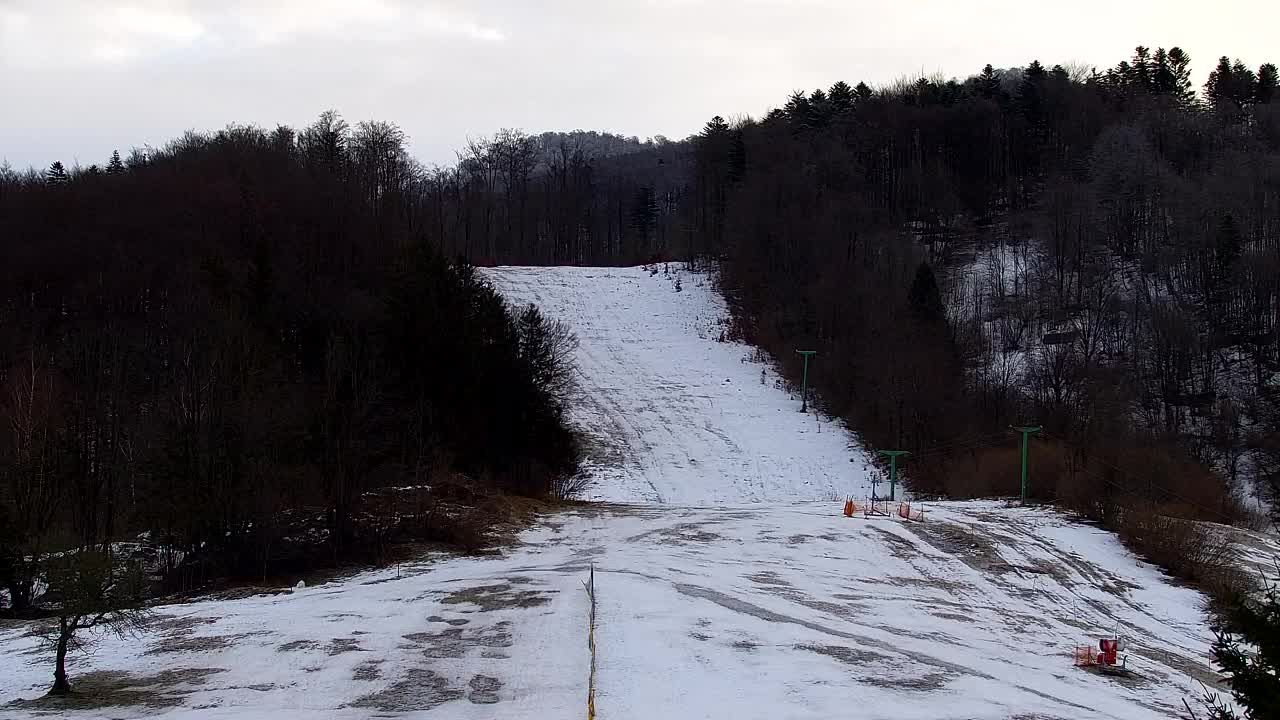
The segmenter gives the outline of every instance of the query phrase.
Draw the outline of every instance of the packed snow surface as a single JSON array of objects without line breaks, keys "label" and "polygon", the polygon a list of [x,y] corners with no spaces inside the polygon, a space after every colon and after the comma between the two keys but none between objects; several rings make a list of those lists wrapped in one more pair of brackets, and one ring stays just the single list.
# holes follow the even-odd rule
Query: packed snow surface
[{"label": "packed snow surface", "polygon": [[[734,502],[819,500],[867,493],[868,461],[842,426],[818,414],[801,414],[799,393],[788,393],[769,364],[753,360],[753,348],[724,340],[728,311],[707,275],[681,272],[672,266],[651,268],[495,268],[485,273],[514,306],[536,304],[547,317],[569,323],[578,337],[579,388],[572,416],[596,445],[592,464],[597,481],[587,494],[590,499],[624,502],[707,504]],[[822,357],[814,357],[813,373],[821,372]]]},{"label": "packed snow surface", "polygon": [[[682,273],[679,293],[672,277],[639,269],[499,268],[487,272],[513,303],[537,302],[549,316],[571,322],[580,337],[580,391],[573,417],[593,438],[593,496],[613,500],[546,516],[500,552],[480,557],[426,556],[415,562],[292,589],[159,607],[148,629],[127,638],[107,638],[69,661],[80,696],[64,706],[37,699],[51,682],[51,657],[28,622],[0,626],[0,717],[27,718],[50,713],[76,718],[506,718],[521,720],[585,717],[589,671],[586,581],[594,567],[597,607],[597,716],[603,720],[671,718],[761,719],[1170,718],[1218,681],[1208,665],[1210,637],[1198,592],[1176,585],[1125,550],[1110,533],[1051,511],[994,501],[926,504],[923,522],[842,514],[837,497],[866,494],[866,456],[836,422],[797,412],[798,400],[743,346],[719,341],[724,309],[705,276]],[[1129,677],[1113,677],[1073,667],[1073,648],[1115,633],[1127,640]],[[1255,560],[1274,547],[1251,536]]]}]

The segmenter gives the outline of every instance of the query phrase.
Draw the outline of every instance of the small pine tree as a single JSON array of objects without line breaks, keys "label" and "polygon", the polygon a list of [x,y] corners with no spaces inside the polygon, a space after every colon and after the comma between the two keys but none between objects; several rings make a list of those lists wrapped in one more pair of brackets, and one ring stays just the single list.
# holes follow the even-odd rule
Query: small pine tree
[{"label": "small pine tree", "polygon": [[987,64],[977,78],[977,90],[978,94],[985,99],[998,101],[1002,93],[1000,78],[991,64]]},{"label": "small pine tree", "polygon": [[809,100],[810,113],[811,121],[815,127],[823,127],[828,124],[832,115],[832,108],[829,99],[823,90],[817,89],[810,95]]},{"label": "small pine tree", "polygon": [[908,297],[909,305],[913,318],[925,325],[940,325],[946,323],[946,313],[936,278],[928,263],[922,262],[918,267]]},{"label": "small pine tree", "polygon": [[1017,103],[1024,116],[1034,125],[1042,121],[1043,91],[1046,74],[1045,70],[1039,61],[1033,61],[1027,68],[1018,88]]},{"label": "small pine tree", "polygon": [[1239,59],[1233,63],[1224,55],[1210,75],[1204,87],[1206,101],[1217,111],[1235,119],[1241,119],[1245,114],[1246,108],[1256,100],[1258,93],[1258,78]]},{"label": "small pine tree", "polygon": [[857,86],[854,88],[857,99],[857,102],[864,102],[871,99],[873,95],[873,92],[870,87],[865,84],[865,82],[859,82]]},{"label": "small pine tree", "polygon": [[812,110],[809,99],[802,91],[795,91],[789,98],[783,109],[791,123],[797,127],[812,127]]},{"label": "small pine tree", "polygon": [[[1275,720],[1280,717],[1280,593],[1275,585],[1269,585],[1260,600],[1239,596],[1229,604],[1226,614],[1230,630],[1215,628],[1214,659],[1227,677],[1234,699],[1244,710],[1246,720]],[[1234,719],[1237,715],[1219,703],[1211,701],[1211,718],[1218,720]]]},{"label": "small pine tree", "polygon": [[702,136],[707,139],[712,139],[721,137],[727,134],[730,128],[726,121],[720,116],[717,115],[707,122],[703,129]]},{"label": "small pine tree", "polygon": [[1154,56],[1154,68],[1152,84],[1153,91],[1160,94],[1172,94],[1175,89],[1175,77],[1172,65],[1167,52],[1164,48],[1158,48]]},{"label": "small pine tree", "polygon": [[118,150],[113,150],[113,152],[106,168],[106,173],[112,175],[121,174],[125,171],[125,167],[123,163]]},{"label": "small pine tree", "polygon": [[66,184],[69,180],[69,176],[63,165],[60,161],[54,161],[45,173],[45,179],[48,184]]},{"label": "small pine tree", "polygon": [[1152,90],[1154,70],[1148,47],[1138,46],[1135,50],[1132,64],[1130,68],[1131,73],[1129,79],[1135,90]]},{"label": "small pine tree", "polygon": [[1195,100],[1195,91],[1191,80],[1190,67],[1191,58],[1181,47],[1173,47],[1168,52],[1168,61],[1173,77],[1173,89],[1172,93],[1179,102],[1185,105],[1191,105]]},{"label": "small pine tree", "polygon": [[1275,99],[1280,88],[1280,78],[1275,64],[1268,63],[1261,66],[1257,74],[1257,80],[1255,92],[1255,103],[1260,104],[1268,104]]},{"label": "small pine tree", "polygon": [[827,94],[828,100],[831,106],[833,113],[838,116],[845,114],[852,110],[855,102],[854,90],[846,83],[841,80],[832,85]]},{"label": "small pine tree", "polygon": [[1204,96],[1207,103],[1212,107],[1219,110],[1223,109],[1231,95],[1232,71],[1230,59],[1226,56],[1221,56],[1214,70],[1210,72],[1204,87]]}]

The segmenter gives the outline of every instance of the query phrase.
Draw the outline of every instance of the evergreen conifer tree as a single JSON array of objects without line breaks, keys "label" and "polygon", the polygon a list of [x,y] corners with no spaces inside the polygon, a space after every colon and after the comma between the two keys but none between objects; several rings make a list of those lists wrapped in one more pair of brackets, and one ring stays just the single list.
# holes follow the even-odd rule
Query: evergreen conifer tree
[{"label": "evergreen conifer tree", "polygon": [[1190,72],[1190,57],[1181,47],[1174,47],[1169,50],[1167,55],[1171,73],[1173,74],[1173,88],[1172,93],[1179,102],[1185,105],[1193,103],[1195,99],[1195,92],[1192,84]]},{"label": "evergreen conifer tree", "polygon": [[978,94],[985,99],[992,100],[998,100],[1001,94],[1001,86],[1000,79],[998,75],[991,64],[987,64],[979,75],[977,81],[977,86]]},{"label": "evergreen conifer tree", "polygon": [[1032,124],[1038,124],[1042,118],[1043,90],[1046,71],[1038,60],[1032,62],[1027,68],[1019,85],[1017,99],[1018,107]]},{"label": "evergreen conifer tree", "polygon": [[810,116],[813,127],[822,127],[828,124],[832,114],[832,108],[829,99],[826,94],[822,89],[816,89],[809,97]]},{"label": "evergreen conifer tree", "polygon": [[45,173],[45,179],[48,184],[63,184],[69,181],[69,176],[63,165],[60,161],[54,161]]},{"label": "evergreen conifer tree", "polygon": [[118,150],[113,150],[113,152],[106,168],[106,172],[113,175],[123,173],[125,169]]},{"label": "evergreen conifer tree", "polygon": [[909,306],[913,317],[922,324],[931,325],[945,324],[946,320],[945,308],[940,295],[940,291],[935,275],[927,263],[923,262],[918,265],[908,297]]},{"label": "evergreen conifer tree", "polygon": [[832,85],[827,95],[833,114],[840,115],[848,113],[853,107],[855,99],[853,90],[848,84],[843,81],[839,81]]},{"label": "evergreen conifer tree", "polygon": [[[1250,720],[1275,720],[1280,718],[1280,593],[1275,585],[1269,585],[1260,599],[1239,596],[1229,605],[1226,615],[1228,629],[1215,628],[1214,659],[1226,676],[1235,700],[1244,710],[1244,717]],[[1215,701],[1210,716],[1216,720],[1235,720],[1236,714]]]},{"label": "evergreen conifer tree", "polygon": [[1135,48],[1131,70],[1130,82],[1136,90],[1150,90],[1153,85],[1154,70],[1149,49],[1143,45]]},{"label": "evergreen conifer tree", "polygon": [[1278,77],[1276,64],[1267,63],[1262,65],[1258,70],[1255,92],[1255,102],[1259,104],[1268,104],[1277,97],[1278,86],[1280,86],[1280,77]]},{"label": "evergreen conifer tree", "polygon": [[1168,54],[1164,48],[1158,48],[1154,56],[1154,68],[1152,84],[1154,92],[1161,94],[1172,94],[1175,89],[1175,78],[1172,66]]},{"label": "evergreen conifer tree", "polygon": [[811,127],[812,123],[810,102],[808,97],[802,91],[795,91],[789,98],[783,109],[791,123],[797,127]]}]

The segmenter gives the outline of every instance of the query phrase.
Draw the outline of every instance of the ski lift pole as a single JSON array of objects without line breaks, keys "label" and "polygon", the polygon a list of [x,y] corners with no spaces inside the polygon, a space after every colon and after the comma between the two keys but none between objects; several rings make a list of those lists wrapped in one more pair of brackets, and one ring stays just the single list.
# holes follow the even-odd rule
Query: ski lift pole
[{"label": "ski lift pole", "polygon": [[890,457],[891,464],[890,481],[891,484],[889,500],[891,501],[896,499],[896,463],[899,456],[911,454],[907,451],[903,450],[878,450],[878,454],[884,455]]},{"label": "ski lift pole", "polygon": [[1027,468],[1028,438],[1031,433],[1039,433],[1043,428],[1039,426],[1023,426],[1021,427],[1011,427],[1022,434],[1021,453],[1021,501],[1025,503],[1027,496]]},{"label": "ski lift pole", "polygon": [[807,411],[807,372],[810,356],[815,355],[817,351],[813,350],[795,350],[804,357],[804,367],[802,383],[802,407],[799,411],[803,413]]}]

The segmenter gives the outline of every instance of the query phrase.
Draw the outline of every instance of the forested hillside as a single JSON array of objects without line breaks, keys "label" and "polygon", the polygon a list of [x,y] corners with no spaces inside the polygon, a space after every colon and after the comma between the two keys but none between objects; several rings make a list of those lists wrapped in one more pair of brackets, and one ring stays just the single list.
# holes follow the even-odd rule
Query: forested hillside
[{"label": "forested hillside", "polygon": [[354,128],[328,112],[302,132],[235,127],[209,135],[190,134],[166,148],[71,171],[57,163],[44,174],[7,172],[0,179],[0,580],[17,612],[30,600],[44,552],[100,548],[147,533],[165,588],[184,589],[224,574],[257,577],[338,560],[376,558],[387,542],[407,537],[445,539],[447,495],[368,495],[379,487],[443,488],[460,473],[488,488],[534,496],[559,493],[576,469],[576,438],[561,416],[572,336],[532,308],[511,309],[467,264],[449,262],[426,241],[419,213],[418,170],[405,153],[402,133],[387,123],[363,123]]},{"label": "forested hillside", "polygon": [[917,490],[962,495],[1017,491],[1017,448],[1009,424],[1041,424],[1033,495],[1087,503],[1110,494],[1134,495],[1218,520],[1236,513],[1227,491],[1275,493],[1280,484],[1280,135],[1276,66],[1221,59],[1202,88],[1191,77],[1187,52],[1139,47],[1131,58],[1104,72],[1074,67],[985,68],[967,79],[921,78],[874,90],[863,83],[795,94],[761,119],[713,120],[689,141],[611,142],[605,152],[581,134],[531,136],[509,131],[466,148],[457,166],[424,175],[425,232],[446,250],[485,264],[627,264],[675,257],[716,264],[739,321],[735,332],[770,351],[798,382],[797,346],[819,350],[812,378],[827,409],[845,417],[871,446],[911,450],[907,466]]},{"label": "forested hillside", "polygon": [[1111,494],[1136,492],[1156,502],[1195,506],[1202,515],[1230,514],[1229,505],[1205,470],[1216,470],[1232,485],[1276,484],[1280,417],[1277,317],[1280,306],[1280,104],[1275,104],[1276,68],[1265,64],[1255,73],[1223,57],[1198,98],[1193,92],[1184,51],[1138,48],[1132,60],[1103,73],[1075,74],[1033,62],[1023,71],[998,72],[989,66],[964,82],[922,79],[877,93],[844,85],[790,98],[784,109],[735,128],[713,120],[697,144],[697,197],[711,197],[698,250],[723,259],[725,288],[739,304],[746,333],[794,366],[791,348],[808,344],[821,352],[817,382],[829,407],[849,417],[871,444],[916,452],[915,487],[959,494],[1015,491],[1018,466],[1008,424],[1044,424],[1033,494],[1084,504]]}]

